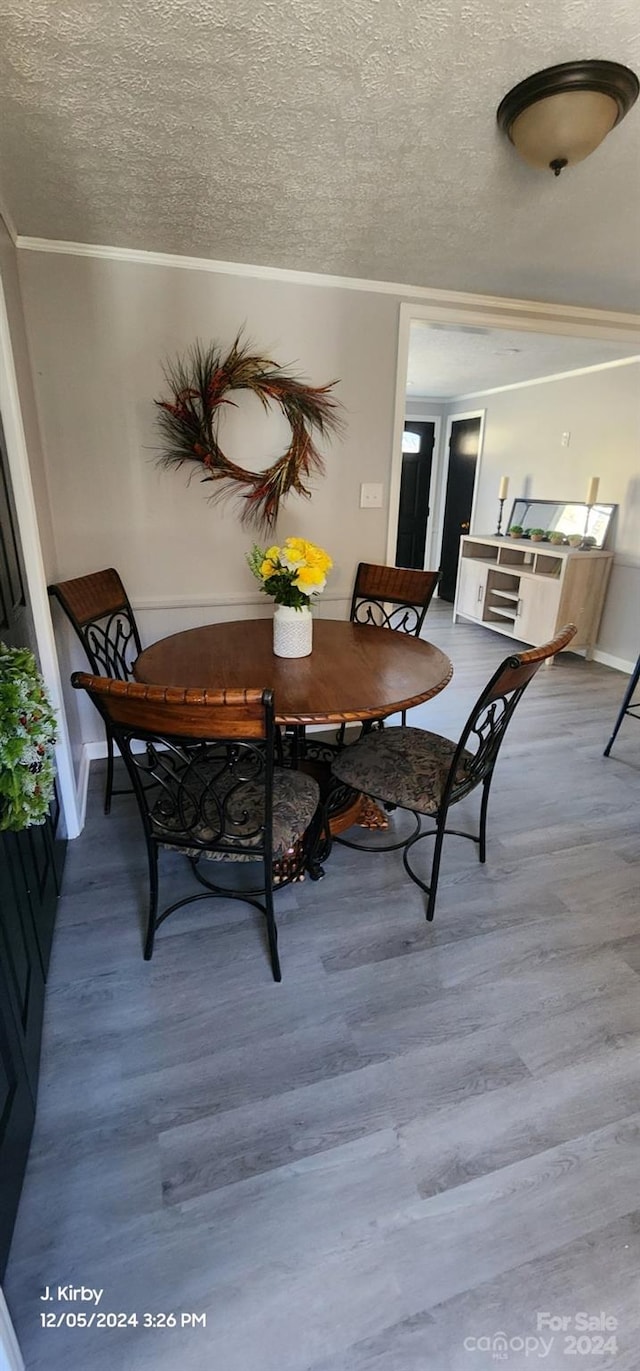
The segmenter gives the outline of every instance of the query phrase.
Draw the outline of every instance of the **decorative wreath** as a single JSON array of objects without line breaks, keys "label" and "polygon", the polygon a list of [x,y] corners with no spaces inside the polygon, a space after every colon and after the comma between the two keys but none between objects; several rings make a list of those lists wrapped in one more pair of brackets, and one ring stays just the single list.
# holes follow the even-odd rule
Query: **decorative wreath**
[{"label": "decorative wreath", "polygon": [[[165,466],[180,466],[187,461],[197,462],[204,470],[201,480],[222,483],[212,499],[229,492],[228,482],[244,487],[242,521],[269,528],[275,524],[282,498],[292,490],[308,498],[311,493],[305,482],[311,474],[323,472],[324,464],[311,436],[314,429],[323,436],[340,431],[339,403],[329,394],[336,381],[320,387],[309,386],[273,361],[254,354],[238,335],[224,359],[219,345],[196,343],[185,357],[167,365],[165,372],[172,399],[155,401],[159,409],[158,421],[165,440],[159,460]],[[247,389],[257,396],[265,409],[274,401],[291,425],[291,441],[285,454],[262,472],[253,472],[236,465],[225,456],[216,437],[222,406],[236,403],[229,398],[231,391]]]}]

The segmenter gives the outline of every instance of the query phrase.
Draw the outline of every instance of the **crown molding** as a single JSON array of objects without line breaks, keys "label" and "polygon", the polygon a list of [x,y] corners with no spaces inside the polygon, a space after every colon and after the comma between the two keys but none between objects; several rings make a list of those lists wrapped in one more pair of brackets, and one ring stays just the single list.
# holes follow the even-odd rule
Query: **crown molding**
[{"label": "crown molding", "polygon": [[482,315],[484,322],[504,325],[508,315],[529,317],[533,321],[555,323],[557,330],[571,332],[572,327],[593,325],[603,330],[610,329],[614,335],[620,330],[631,330],[635,337],[640,336],[640,315],[578,306],[461,292],[396,282],[333,275],[238,262],[225,261],[121,247],[40,238],[18,235],[16,245],[19,250],[40,253],[53,253],[150,266],[160,266],[324,288],[390,295],[424,303],[439,310],[439,318],[447,318],[449,309],[452,324],[463,311],[471,311],[475,319]]},{"label": "crown molding", "polygon": [[[640,353],[627,358],[616,359],[601,363],[572,369],[558,373],[554,373],[540,377],[489,388],[456,394],[439,403],[446,405],[456,404],[460,401],[512,391],[564,380],[640,363]],[[437,397],[424,397],[424,403],[429,398],[434,404]],[[421,397],[410,397],[414,402]]]}]

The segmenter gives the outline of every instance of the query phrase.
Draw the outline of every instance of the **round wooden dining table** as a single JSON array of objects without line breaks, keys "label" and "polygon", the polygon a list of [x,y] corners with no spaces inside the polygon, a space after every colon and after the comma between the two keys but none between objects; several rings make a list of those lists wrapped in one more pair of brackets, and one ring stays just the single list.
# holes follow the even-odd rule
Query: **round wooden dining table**
[{"label": "round wooden dining table", "polygon": [[[228,688],[272,688],[276,723],[293,727],[296,736],[308,726],[376,720],[426,701],[446,687],[454,672],[449,658],[434,645],[398,631],[343,621],[313,620],[313,649],[308,657],[293,659],[276,657],[273,652],[273,626],[271,619],[224,622],[187,630],[158,641],[140,654],[133,667],[135,679],[145,684],[218,690]],[[335,786],[330,771],[332,744],[306,741],[300,750],[294,737],[293,764],[315,775],[327,800],[330,829],[334,836],[357,823],[369,828],[387,828],[387,819],[373,800]]]},{"label": "round wooden dining table", "polygon": [[273,627],[271,619],[222,622],[177,633],[155,643],[141,653],[133,667],[135,679],[142,683],[215,690],[227,688],[269,688],[273,690],[276,722],[285,725],[339,724],[380,718],[422,703],[439,693],[450,681],[454,669],[448,657],[436,646],[398,631],[350,622],[318,619],[313,623],[313,650],[308,657],[293,659],[275,657],[272,644]]}]

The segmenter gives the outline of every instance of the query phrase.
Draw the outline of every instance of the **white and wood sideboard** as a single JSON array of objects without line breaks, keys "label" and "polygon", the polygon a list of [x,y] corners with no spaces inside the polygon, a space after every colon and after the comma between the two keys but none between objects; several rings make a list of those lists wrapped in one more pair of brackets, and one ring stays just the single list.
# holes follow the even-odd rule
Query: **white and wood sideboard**
[{"label": "white and wood sideboard", "polygon": [[551,639],[559,627],[571,621],[577,625],[577,633],[570,650],[583,650],[589,658],[595,645],[614,553],[597,550],[580,551],[572,548],[505,537],[466,535],[461,538],[461,545],[453,620],[462,618],[474,621],[492,630],[535,647]]}]

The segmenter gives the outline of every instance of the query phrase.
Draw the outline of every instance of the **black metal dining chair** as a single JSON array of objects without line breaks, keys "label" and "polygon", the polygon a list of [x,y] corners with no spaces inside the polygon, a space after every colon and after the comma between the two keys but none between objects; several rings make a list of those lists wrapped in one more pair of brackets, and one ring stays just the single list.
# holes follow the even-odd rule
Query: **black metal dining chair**
[{"label": "black metal dining chair", "polygon": [[356,574],[350,610],[350,618],[352,622],[386,627],[419,637],[427,611],[439,580],[439,571],[425,571],[367,563],[359,563]]},{"label": "black metal dining chair", "polygon": [[[361,562],[357,568],[350,609],[350,622],[387,628],[418,638],[440,577],[439,571],[425,571]],[[361,728],[360,737],[375,727],[383,727],[383,720],[374,720]],[[346,727],[342,725],[336,738],[340,749],[344,744]],[[406,724],[407,710],[402,710],[402,725]]]},{"label": "black metal dining chair", "polygon": [[635,693],[640,683],[640,656],[639,656],[626,688],[617,718],[611,735],[604,751],[604,756],[608,757],[616,738],[625,716],[640,720],[640,698],[634,701]]},{"label": "black metal dining chair", "polygon": [[[400,841],[372,848],[340,836],[336,841],[359,850],[373,852],[403,849],[403,863],[410,878],[427,894],[426,918],[430,922],[434,916],[443,841],[446,833],[467,837],[478,845],[480,863],[486,861],[486,836],[488,801],[496,761],[508,726],[523,693],[543,663],[567,647],[578,630],[570,623],[550,642],[504,659],[476,701],[457,743],[441,735],[410,727],[394,727],[371,733],[336,755],[332,769],[334,778],[344,786],[367,795],[389,807],[411,811],[416,822],[411,834]],[[449,809],[481,785],[482,791],[478,834],[446,827]],[[411,866],[408,854],[418,842],[433,835],[435,842],[429,884],[422,880]],[[435,826],[425,831],[422,826],[423,815],[433,819]]]},{"label": "black metal dining chair", "polygon": [[[207,691],[144,685],[73,673],[72,686],[85,690],[99,711],[123,757],[133,785],[144,829],[149,867],[149,905],[143,957],[151,959],[157,929],[169,915],[191,902],[214,897],[245,901],[260,910],[265,918],[272,971],[275,981],[281,980],[273,897],[274,887],[288,884],[307,873],[315,880],[323,874],[317,858],[318,843],[325,823],[318,783],[307,774],[274,766],[274,711],[272,691],[260,689]],[[190,892],[158,912],[160,847],[182,852],[189,858],[194,877],[206,890]],[[208,862],[260,864],[262,879],[248,887],[220,884],[204,871]]]},{"label": "black metal dining chair", "polygon": [[[84,576],[52,584],[48,588],[49,596],[58,602],[69,620],[82,645],[93,674],[120,680],[132,680],[132,665],[142,649],[140,636],[133,611],[120,576],[114,568],[108,568]],[[105,720],[107,751],[107,768],[105,788],[104,813],[110,813],[112,795],[131,792],[113,787],[114,747],[108,721]]]}]

